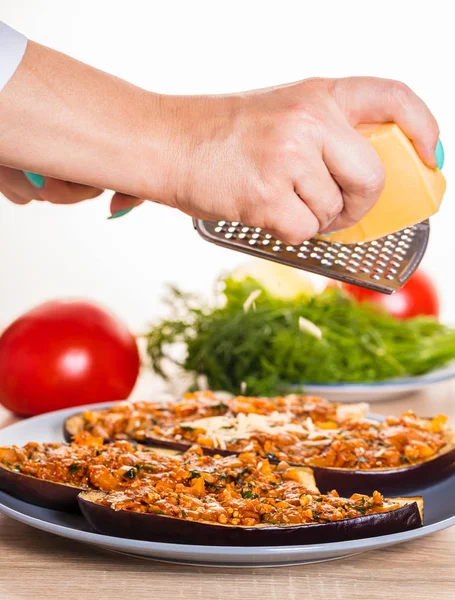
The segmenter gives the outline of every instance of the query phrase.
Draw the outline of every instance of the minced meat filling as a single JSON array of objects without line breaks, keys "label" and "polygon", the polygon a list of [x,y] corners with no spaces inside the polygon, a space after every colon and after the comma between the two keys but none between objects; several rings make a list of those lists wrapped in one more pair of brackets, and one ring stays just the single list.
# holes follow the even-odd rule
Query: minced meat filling
[{"label": "minced meat filling", "polygon": [[[449,441],[449,433],[446,416],[438,416],[432,419],[421,419],[410,411],[398,417],[390,417],[381,423],[365,419],[352,419],[344,421],[334,428],[302,423],[297,426],[292,423],[278,427],[269,426],[267,430],[250,431],[246,434],[237,436],[234,430],[232,440],[225,438],[229,430],[221,422],[222,436],[203,426],[203,420],[198,421],[195,427],[191,422],[169,428],[163,427],[155,427],[149,432],[149,436],[199,444],[206,447],[215,448],[236,452],[254,452],[263,457],[311,466],[362,469],[406,467],[429,459],[439,452]],[[209,423],[213,427],[213,419]]]},{"label": "minced meat filling", "polygon": [[99,503],[118,511],[123,510],[141,513],[148,513],[195,521],[242,526],[273,525],[292,525],[331,522],[384,512],[398,508],[400,504],[385,500],[379,492],[374,492],[371,497],[355,493],[349,498],[341,498],[336,491],[323,495],[307,486],[299,480],[298,470],[285,463],[273,465],[249,452],[235,457],[202,457],[197,472],[193,461],[189,470],[164,475],[153,482],[147,479],[139,480],[126,489],[107,494]]},{"label": "minced meat filling", "polygon": [[237,397],[221,400],[212,391],[185,393],[180,400],[166,403],[149,401],[131,402],[120,403],[109,409],[93,411],[83,411],[82,416],[82,429],[106,440],[125,439],[144,440],[146,431],[155,426],[170,426],[178,424],[179,422],[229,414],[257,414],[268,415],[277,411],[287,413],[299,420],[309,417],[316,423],[324,423],[330,427],[335,427],[340,419],[338,411],[344,416],[345,407],[339,408],[338,405],[318,397],[294,395],[273,398]]}]

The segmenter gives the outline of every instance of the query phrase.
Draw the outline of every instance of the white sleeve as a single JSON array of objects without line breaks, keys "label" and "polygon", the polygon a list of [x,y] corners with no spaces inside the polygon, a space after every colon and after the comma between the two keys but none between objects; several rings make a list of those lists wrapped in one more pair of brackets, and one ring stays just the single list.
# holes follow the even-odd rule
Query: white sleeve
[{"label": "white sleeve", "polygon": [[27,44],[27,40],[25,36],[11,28],[0,21],[0,92],[15,72],[21,61],[25,52]]}]

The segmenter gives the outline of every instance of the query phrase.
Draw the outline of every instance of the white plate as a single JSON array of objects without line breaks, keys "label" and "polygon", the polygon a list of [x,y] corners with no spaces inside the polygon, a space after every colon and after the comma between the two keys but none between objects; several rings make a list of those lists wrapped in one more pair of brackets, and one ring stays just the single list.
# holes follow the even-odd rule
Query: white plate
[{"label": "white plate", "polygon": [[397,378],[375,383],[357,383],[353,384],[349,383],[333,384],[308,384],[304,385],[304,394],[320,396],[332,401],[353,403],[358,402],[365,402],[369,403],[395,399],[423,390],[435,384],[455,378],[455,362],[452,362],[444,367],[430,372],[421,376]]},{"label": "white plate", "polygon": [[[140,541],[101,535],[93,532],[81,515],[49,510],[31,505],[0,492],[0,512],[31,526],[60,536],[97,546],[103,549],[155,560],[177,563],[221,567],[283,566],[326,561],[346,557],[363,552],[412,540],[455,525],[455,505],[449,500],[455,496],[455,475],[437,484],[413,491],[413,495],[423,495],[425,499],[425,527],[403,533],[342,542],[294,546],[232,547],[161,543]],[[0,430],[0,445],[23,444],[31,440],[41,442],[63,441],[62,424],[65,418],[82,409],[74,408],[43,415],[20,422]],[[96,404],[86,408],[93,409],[105,407],[110,404]]]}]

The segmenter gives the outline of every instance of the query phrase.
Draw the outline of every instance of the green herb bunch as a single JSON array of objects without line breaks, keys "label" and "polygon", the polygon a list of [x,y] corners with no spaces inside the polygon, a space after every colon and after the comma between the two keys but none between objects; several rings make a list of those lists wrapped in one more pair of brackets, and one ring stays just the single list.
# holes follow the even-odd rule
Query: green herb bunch
[{"label": "green herb bunch", "polygon": [[[274,297],[251,278],[240,282],[228,278],[224,282],[224,302],[222,306],[209,306],[199,299],[172,288],[166,302],[171,309],[171,317],[155,325],[147,335],[147,350],[154,371],[166,378],[165,363],[172,360],[186,371],[206,376],[211,389],[224,390],[238,394],[244,384],[249,395],[272,395],[294,391],[308,383],[374,382],[396,377],[422,374],[455,359],[455,331],[432,318],[422,317],[399,321],[374,305],[359,303],[338,289],[329,289],[313,297],[300,296],[290,301]],[[181,362],[172,357],[172,348],[178,343],[184,343],[187,356]],[[320,330],[321,336],[302,326],[302,320],[310,321]],[[254,291],[254,302],[247,308],[246,302]]]}]

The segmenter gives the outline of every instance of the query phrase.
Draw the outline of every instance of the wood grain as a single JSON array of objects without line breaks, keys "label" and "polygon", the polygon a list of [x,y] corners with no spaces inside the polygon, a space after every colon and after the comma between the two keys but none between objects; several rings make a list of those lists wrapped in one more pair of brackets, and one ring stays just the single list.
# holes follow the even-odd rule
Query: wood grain
[{"label": "wood grain", "polygon": [[[423,539],[339,561],[297,567],[232,569],[216,569],[180,566],[132,558],[107,552],[36,530],[0,515],[0,600],[194,600],[257,600],[346,600],[427,600],[433,598],[440,600],[453,600],[455,596],[455,527]],[[422,415],[442,413],[455,417],[454,384],[440,384],[427,393],[373,406],[379,412],[397,414],[409,408]],[[15,418],[0,409],[0,427],[11,423]]]}]

